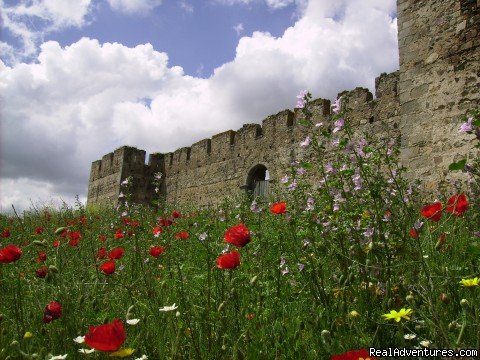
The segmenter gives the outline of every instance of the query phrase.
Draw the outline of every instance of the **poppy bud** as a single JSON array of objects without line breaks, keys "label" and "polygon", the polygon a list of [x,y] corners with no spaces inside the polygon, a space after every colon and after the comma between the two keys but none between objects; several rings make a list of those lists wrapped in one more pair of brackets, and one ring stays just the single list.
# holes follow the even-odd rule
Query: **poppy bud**
[{"label": "poppy bud", "polygon": [[469,303],[468,300],[464,299],[461,299],[460,304],[464,309],[467,309],[469,307]]},{"label": "poppy bud", "polygon": [[329,343],[331,339],[331,335],[330,331],[326,330],[322,330],[321,333],[321,338],[323,343],[325,344]]},{"label": "poppy bud", "polygon": [[447,294],[443,293],[440,294],[440,299],[443,303],[448,304],[449,304],[450,300]]},{"label": "poppy bud", "polygon": [[405,299],[406,299],[406,301],[410,303],[414,301],[414,296],[412,294],[408,294],[410,295],[407,295]]},{"label": "poppy bud", "polygon": [[54,235],[58,235],[62,233],[69,228],[65,227],[59,227],[61,228],[57,228],[54,233],[56,234]]},{"label": "poppy bud", "polygon": [[445,233],[442,233],[439,238],[435,246],[435,249],[438,251],[440,251],[445,243],[446,242],[445,237]]},{"label": "poppy bud", "polygon": [[34,240],[32,243],[35,245],[40,246],[46,246],[46,244],[42,241],[38,240]]},{"label": "poppy bud", "polygon": [[448,329],[452,331],[453,330],[455,330],[461,327],[461,325],[455,320],[451,322],[450,322],[448,326]]},{"label": "poppy bud", "polygon": [[258,275],[254,276],[250,281],[250,285],[251,285],[253,286],[256,282],[258,278]]},{"label": "poppy bud", "polygon": [[218,312],[220,312],[223,308],[225,305],[225,301],[224,301],[218,306],[217,311]]},{"label": "poppy bud", "polygon": [[19,346],[19,342],[17,340],[13,340],[15,341],[12,341],[10,345],[13,347],[18,347]]},{"label": "poppy bud", "polygon": [[51,271],[53,273],[58,273],[58,268],[56,266],[52,265],[51,264],[48,268],[50,272]]}]

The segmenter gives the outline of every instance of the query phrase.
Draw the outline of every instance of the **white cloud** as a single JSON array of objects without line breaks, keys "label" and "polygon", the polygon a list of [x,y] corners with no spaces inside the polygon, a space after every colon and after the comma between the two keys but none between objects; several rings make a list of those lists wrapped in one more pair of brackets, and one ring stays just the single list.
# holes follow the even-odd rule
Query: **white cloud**
[{"label": "white cloud", "polygon": [[92,8],[91,4],[92,0],[20,0],[18,4],[13,6],[9,6],[5,5],[4,1],[0,0],[0,8],[2,12],[3,27],[9,31],[13,36],[19,38],[23,44],[22,52],[13,56],[2,57],[12,63],[33,55],[37,53],[37,44],[43,41],[44,34],[54,31],[69,27],[81,27],[85,25],[87,16]]},{"label": "white cloud", "polygon": [[194,10],[194,8],[192,4],[188,3],[185,1],[180,1],[180,7],[185,11],[189,13],[192,13]]},{"label": "white cloud", "polygon": [[158,6],[162,4],[162,0],[107,0],[109,4],[113,10],[118,11],[129,14],[136,13],[145,13],[152,10]]},{"label": "white cloud", "polygon": [[298,91],[307,88],[315,97],[334,98],[338,92],[360,86],[374,87],[374,78],[382,72],[398,69],[396,22],[389,16],[395,8],[395,0],[332,0],[310,2],[302,17],[279,38],[261,32],[239,39],[234,60],[217,68],[212,76],[206,79],[185,75],[181,67],[168,65],[168,55],[154,50],[150,44],[129,48],[120,44],[100,44],[95,40],[84,38],[65,48],[54,42],[43,43],[36,63],[5,66],[0,60],[0,92],[3,98],[1,145],[1,168],[0,205],[7,209],[11,203],[24,205],[35,187],[41,188],[40,194],[62,194],[71,198],[77,193],[85,198],[91,162],[122,145],[130,145],[145,149],[147,153],[172,151],[222,131],[240,128],[243,123],[258,121],[285,108],[293,108]]},{"label": "white cloud", "polygon": [[274,9],[280,9],[288,6],[294,4],[298,7],[302,9],[305,7],[309,0],[212,0],[217,3],[225,5],[235,5],[240,4],[245,5],[249,5],[253,3],[265,3],[269,8]]},{"label": "white cloud", "polygon": [[234,30],[237,34],[238,35],[245,30],[244,29],[243,23],[240,23],[234,26],[233,27]]}]

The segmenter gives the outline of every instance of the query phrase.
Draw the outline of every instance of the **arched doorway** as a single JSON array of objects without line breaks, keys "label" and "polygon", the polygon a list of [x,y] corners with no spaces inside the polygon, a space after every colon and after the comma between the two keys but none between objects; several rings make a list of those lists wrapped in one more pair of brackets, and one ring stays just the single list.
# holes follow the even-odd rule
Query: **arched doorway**
[{"label": "arched doorway", "polygon": [[269,191],[269,182],[270,178],[268,169],[263,164],[258,164],[253,167],[249,172],[247,178],[247,192],[253,196],[253,198],[260,197],[264,197],[268,195]]}]

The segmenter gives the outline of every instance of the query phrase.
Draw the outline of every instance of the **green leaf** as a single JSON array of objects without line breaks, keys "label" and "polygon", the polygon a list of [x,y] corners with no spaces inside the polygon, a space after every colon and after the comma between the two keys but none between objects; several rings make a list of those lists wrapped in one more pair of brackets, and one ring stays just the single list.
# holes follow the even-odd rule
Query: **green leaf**
[{"label": "green leaf", "polygon": [[301,167],[307,170],[309,170],[313,168],[313,165],[311,163],[305,162],[303,162],[299,165],[301,165]]},{"label": "green leaf", "polygon": [[467,247],[467,252],[474,255],[479,256],[480,256],[480,244],[477,242],[475,242],[471,244]]},{"label": "green leaf", "polygon": [[475,120],[471,123],[475,126],[480,127],[480,118]]},{"label": "green leaf", "polygon": [[453,171],[458,170],[463,170],[465,166],[466,162],[466,159],[463,159],[455,163],[451,163],[449,166],[449,170]]}]

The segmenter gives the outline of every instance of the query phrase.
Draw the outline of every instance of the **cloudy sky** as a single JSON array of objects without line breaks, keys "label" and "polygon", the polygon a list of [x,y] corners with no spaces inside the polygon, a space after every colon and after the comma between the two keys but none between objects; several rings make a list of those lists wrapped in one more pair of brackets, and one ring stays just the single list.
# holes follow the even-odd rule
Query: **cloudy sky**
[{"label": "cloudy sky", "polygon": [[396,0],[34,0],[0,0],[1,27],[0,48],[0,212],[10,211],[12,203],[19,211],[30,208],[30,204],[73,203],[77,194],[85,202],[91,162],[123,145],[132,145],[150,152],[168,152],[229,129],[237,130],[245,123],[260,122],[263,118],[286,108],[293,108],[300,90],[307,89],[316,97],[334,99],[338,92],[361,86],[374,90],[374,78],[383,72],[391,72],[398,68]]}]

